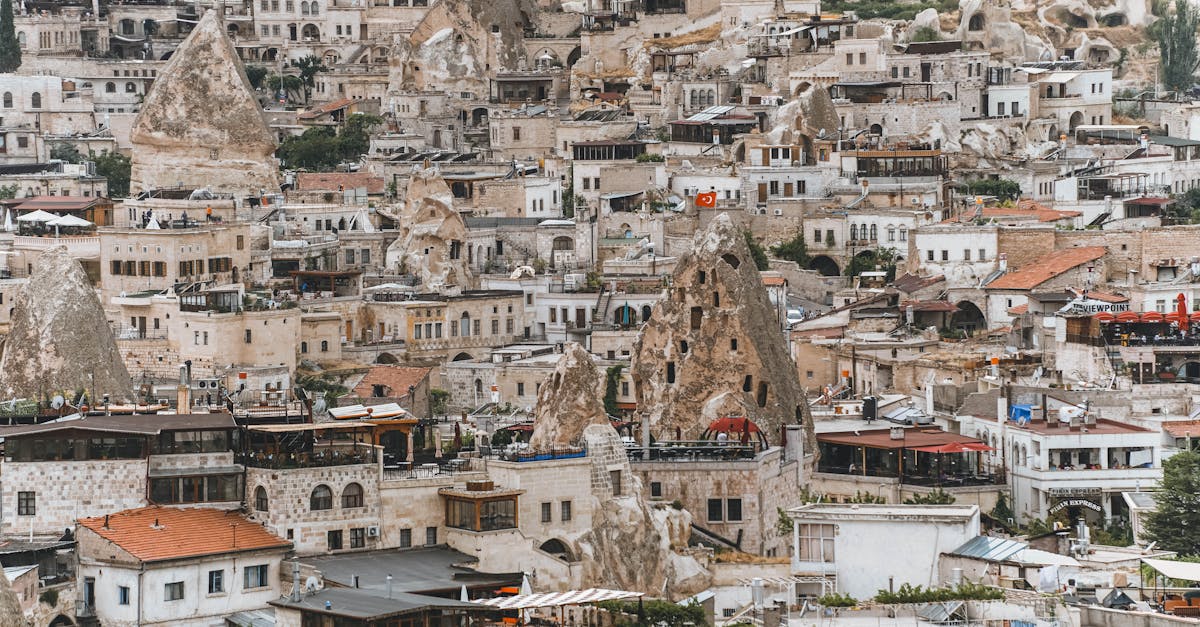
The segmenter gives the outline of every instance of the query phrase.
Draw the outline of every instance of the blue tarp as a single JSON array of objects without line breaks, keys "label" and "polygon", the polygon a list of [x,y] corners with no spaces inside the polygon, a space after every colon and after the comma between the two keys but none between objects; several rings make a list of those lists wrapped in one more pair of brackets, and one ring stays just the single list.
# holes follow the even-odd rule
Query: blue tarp
[{"label": "blue tarp", "polygon": [[1010,407],[1009,415],[1009,419],[1016,422],[1029,422],[1032,418],[1032,405],[1025,405],[1015,404]]}]

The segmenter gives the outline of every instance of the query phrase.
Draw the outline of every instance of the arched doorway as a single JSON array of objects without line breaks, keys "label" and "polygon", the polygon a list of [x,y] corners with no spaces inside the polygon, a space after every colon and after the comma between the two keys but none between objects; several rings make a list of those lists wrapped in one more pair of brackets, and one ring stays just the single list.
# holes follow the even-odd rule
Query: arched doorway
[{"label": "arched doorway", "polygon": [[301,36],[307,41],[318,41],[320,38],[320,32],[318,27],[313,24],[306,24],[302,27]]},{"label": "arched doorway", "polygon": [[976,13],[969,18],[968,25],[968,31],[980,31],[984,30],[985,24],[985,19],[983,13]]},{"label": "arched doorway", "polygon": [[956,304],[958,309],[952,314],[951,323],[952,329],[961,330],[968,335],[973,335],[975,331],[986,328],[986,318],[978,306],[971,302],[963,300]]},{"label": "arched doorway", "polygon": [[880,124],[876,123],[877,124],[872,124],[869,128],[869,134],[879,136],[883,135],[883,128]]},{"label": "arched doorway", "polygon": [[833,259],[825,255],[818,255],[810,260],[807,268],[818,271],[823,276],[839,276],[841,273],[839,266]]},{"label": "arched doorway", "polygon": [[399,363],[397,358],[390,353],[385,352],[379,354],[376,359],[376,363],[379,364],[393,365]]},{"label": "arched doorway", "polygon": [[471,354],[464,352],[460,352],[453,357],[452,361],[468,361],[473,359],[473,356]]},{"label": "arched doorway", "polygon": [[652,310],[651,306],[647,304],[642,306],[641,310],[642,322],[645,322],[649,320],[652,314]]},{"label": "arched doorway", "polygon": [[1083,124],[1083,115],[1081,111],[1077,111],[1071,114],[1069,121],[1069,131],[1072,132],[1080,125]]},{"label": "arched doorway", "polygon": [[76,624],[68,617],[60,614],[53,619],[49,624],[49,627],[68,627]]},{"label": "arched doorway", "polygon": [[570,562],[576,561],[572,553],[565,543],[555,538],[551,538],[538,547],[539,549],[556,557],[565,561]]},{"label": "arched doorway", "polygon": [[1057,125],[1051,125],[1048,132],[1047,141],[1055,142],[1059,142],[1059,131]]},{"label": "arched doorway", "polygon": [[566,66],[569,68],[573,66],[581,57],[581,46],[577,46],[567,55]]},{"label": "arched doorway", "polygon": [[614,324],[627,327],[637,322],[637,313],[630,305],[624,305],[614,310],[613,319]]},{"label": "arched doorway", "polygon": [[232,38],[237,38],[240,33],[238,24],[231,23],[227,25],[227,31],[228,35]]}]

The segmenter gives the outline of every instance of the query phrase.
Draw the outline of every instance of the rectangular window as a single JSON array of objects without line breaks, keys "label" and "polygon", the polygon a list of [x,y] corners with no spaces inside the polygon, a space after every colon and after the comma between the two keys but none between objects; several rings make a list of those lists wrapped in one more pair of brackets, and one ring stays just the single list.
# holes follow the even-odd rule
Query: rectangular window
[{"label": "rectangular window", "polygon": [[541,520],[542,523],[547,523],[552,522],[552,503],[548,502],[544,502],[540,504]]},{"label": "rectangular window", "polygon": [[861,66],[866,64],[866,58],[867,56],[865,52],[860,52],[858,55],[858,62]]},{"label": "rectangular window", "polygon": [[410,548],[412,545],[412,531],[410,528],[400,529],[400,540],[399,544],[400,548]]},{"label": "rectangular window", "polygon": [[252,332],[249,328],[244,331],[244,342],[248,344],[252,342]]},{"label": "rectangular window", "polygon": [[433,546],[437,544],[437,527],[427,527],[426,530],[425,546]]},{"label": "rectangular window", "polygon": [[181,581],[177,582],[172,582],[164,584],[164,601],[170,601],[180,600],[184,599],[184,582]]},{"label": "rectangular window", "polygon": [[130,588],[127,586],[118,586],[118,605],[130,605]]},{"label": "rectangular window", "polygon": [[340,530],[332,530],[327,532],[327,546],[328,550],[339,550],[343,548],[343,532]]},{"label": "rectangular window", "polygon": [[224,584],[223,580],[224,572],[223,570],[212,570],[208,572],[208,594],[218,594],[224,592]]},{"label": "rectangular window", "polygon": [[347,264],[354,264],[355,262],[356,253],[354,249],[345,249],[345,259]]},{"label": "rectangular window", "polygon": [[723,522],[723,503],[722,499],[716,498],[711,498],[707,500],[707,520],[710,522]]},{"label": "rectangular window", "polygon": [[963,253],[963,257],[964,261],[970,261],[971,257],[971,253],[970,249],[964,249]]},{"label": "rectangular window", "polygon": [[661,482],[651,482],[650,485],[651,498],[658,498],[662,497],[662,486]]},{"label": "rectangular window", "polygon": [[517,385],[517,395],[522,397],[525,393],[525,386],[524,382],[518,382]]},{"label": "rectangular window", "polygon": [[799,561],[827,563],[834,563],[835,524],[800,524],[798,529],[799,539]]},{"label": "rectangular window", "polygon": [[846,53],[845,57],[845,61],[846,65],[853,65],[853,53]]},{"label": "rectangular window", "polygon": [[366,528],[352,528],[350,531],[350,548],[361,548],[365,547],[366,541]]},{"label": "rectangular window", "polygon": [[613,492],[613,496],[620,496],[622,492],[622,479],[620,470],[613,470],[609,472]]},{"label": "rectangular window", "polygon": [[562,501],[560,505],[561,522],[566,522],[572,520],[572,501]]},{"label": "rectangular window", "polygon": [[987,257],[986,256],[986,250],[982,248],[981,248],[979,249],[978,250],[978,260],[981,261],[985,261]]},{"label": "rectangular window", "polygon": [[499,319],[493,319],[490,321],[491,331],[491,335],[499,335]]},{"label": "rectangular window", "polygon": [[942,261],[948,261],[948,250],[942,250],[941,253],[941,257]]},{"label": "rectangular window", "polygon": [[360,263],[365,265],[370,264],[370,260],[371,258],[370,253],[370,249],[362,249],[360,252]]},{"label": "rectangular window", "polygon": [[32,516],[36,515],[36,492],[30,491],[22,491],[18,493],[18,515],[25,516]]},{"label": "rectangular window", "polygon": [[268,565],[263,564],[261,565],[248,566],[244,568],[244,589],[251,589],[265,587],[269,585],[268,576]]},{"label": "rectangular window", "polygon": [[1002,102],[997,102],[997,115],[1002,116],[1006,115],[1006,103]]},{"label": "rectangular window", "polygon": [[726,520],[729,522],[742,522],[742,501],[739,497],[735,499],[726,499]]},{"label": "rectangular window", "polygon": [[513,134],[513,141],[520,141],[521,137],[521,131],[520,127],[512,127]]},{"label": "rectangular window", "polygon": [[927,251],[927,260],[931,262],[935,260],[935,253],[932,249]]}]

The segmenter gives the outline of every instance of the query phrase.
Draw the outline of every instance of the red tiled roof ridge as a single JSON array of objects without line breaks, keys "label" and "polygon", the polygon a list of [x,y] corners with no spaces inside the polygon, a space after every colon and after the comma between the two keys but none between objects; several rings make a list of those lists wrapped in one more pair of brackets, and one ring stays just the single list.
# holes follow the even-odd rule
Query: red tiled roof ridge
[{"label": "red tiled roof ridge", "polygon": [[118,546],[143,562],[153,562],[264,549],[289,549],[293,544],[273,534],[235,510],[229,511],[210,508],[175,508],[155,505],[113,513],[105,516],[80,519],[79,524]]},{"label": "red tiled roof ridge", "polygon": [[1010,272],[994,280],[984,287],[990,289],[1032,289],[1080,265],[1101,258],[1108,250],[1103,246],[1091,246],[1057,250],[1034,260],[1018,270]]}]

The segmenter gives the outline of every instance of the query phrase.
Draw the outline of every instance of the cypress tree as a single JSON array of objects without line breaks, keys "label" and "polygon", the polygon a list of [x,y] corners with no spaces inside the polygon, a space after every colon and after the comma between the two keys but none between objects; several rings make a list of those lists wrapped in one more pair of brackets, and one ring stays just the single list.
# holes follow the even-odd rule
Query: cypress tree
[{"label": "cypress tree", "polygon": [[0,0],[0,72],[5,73],[15,72],[21,64],[21,50],[16,37],[12,4],[12,0]]}]

